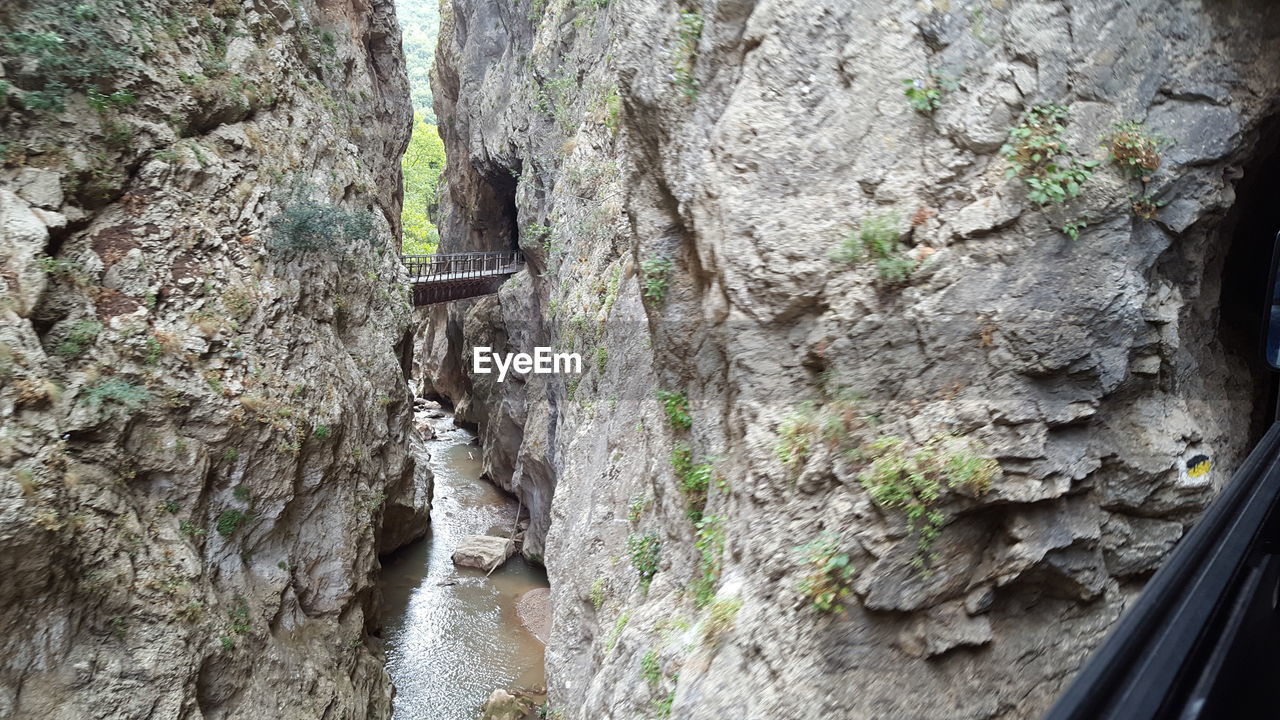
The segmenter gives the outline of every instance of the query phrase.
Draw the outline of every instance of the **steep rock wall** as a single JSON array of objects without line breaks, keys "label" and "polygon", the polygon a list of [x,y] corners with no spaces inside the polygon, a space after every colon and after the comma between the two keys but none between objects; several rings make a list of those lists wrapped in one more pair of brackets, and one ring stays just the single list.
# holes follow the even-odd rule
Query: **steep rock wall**
[{"label": "steep rock wall", "polygon": [[[667,713],[676,718],[1028,718],[1040,715],[1256,438],[1265,390],[1247,309],[1232,286],[1262,289],[1246,258],[1266,257],[1267,233],[1253,234],[1236,194],[1261,172],[1277,100],[1280,55],[1267,45],[1280,20],[1268,2],[665,2],[646,0],[499,3],[457,0],[446,5],[434,87],[449,160],[441,223],[444,250],[523,249],[531,265],[496,296],[434,309],[419,348],[427,388],[450,398],[481,430],[490,475],[520,496],[533,517],[525,552],[545,558],[556,610],[548,656],[552,705],[572,719]],[[1062,154],[1099,161],[1078,199],[1039,207],[999,151],[1031,108],[1060,116]],[[582,377],[532,376],[499,384],[464,367],[477,344],[524,352],[539,344],[581,351],[589,367]],[[1171,141],[1145,182],[1109,161],[1100,143],[1128,120]],[[843,612],[823,613],[812,596],[815,567],[836,556],[854,568]],[[882,258],[841,252],[853,227],[874,242],[877,220],[894,230]],[[904,79],[938,91],[937,109],[917,111],[904,95]],[[667,419],[658,390],[687,398],[690,421]],[[909,486],[893,463],[916,463],[936,487]]]},{"label": "steep rock wall", "polygon": [[83,3],[17,2],[0,7],[0,140],[0,423],[0,718],[387,718],[391,694],[374,629],[376,555],[425,531],[430,475],[407,455],[411,417],[405,371],[410,312],[396,255],[401,189],[398,163],[410,124],[408,96],[392,0],[90,1]]}]

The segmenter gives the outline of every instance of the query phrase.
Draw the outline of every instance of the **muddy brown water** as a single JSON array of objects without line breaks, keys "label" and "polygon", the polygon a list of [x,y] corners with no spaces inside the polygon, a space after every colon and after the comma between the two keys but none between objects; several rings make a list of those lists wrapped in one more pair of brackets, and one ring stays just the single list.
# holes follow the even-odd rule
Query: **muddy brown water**
[{"label": "muddy brown water", "polygon": [[437,437],[425,444],[435,480],[430,536],[384,559],[380,580],[384,601],[383,624],[388,670],[396,690],[392,720],[474,720],[493,688],[544,685],[544,645],[523,626],[516,612],[517,599],[528,590],[548,586],[545,573],[517,555],[487,578],[482,571],[454,567],[451,554],[461,536],[476,534],[509,535],[517,503],[481,477],[480,451],[472,433],[454,426],[451,416],[430,421]]}]

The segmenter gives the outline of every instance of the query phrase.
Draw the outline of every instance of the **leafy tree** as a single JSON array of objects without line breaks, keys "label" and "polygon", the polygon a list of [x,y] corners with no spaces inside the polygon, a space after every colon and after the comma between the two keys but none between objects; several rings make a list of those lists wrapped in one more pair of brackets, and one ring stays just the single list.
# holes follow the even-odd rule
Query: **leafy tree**
[{"label": "leafy tree", "polygon": [[402,250],[406,254],[429,254],[434,252],[439,241],[439,236],[433,221],[433,217],[438,205],[437,188],[445,162],[444,146],[435,126],[427,123],[421,115],[416,115],[411,140],[402,162],[405,189],[402,216],[404,235]]},{"label": "leafy tree", "polygon": [[432,125],[437,123],[433,108],[433,101],[429,77],[434,58],[440,21],[439,8],[436,0],[397,0],[396,6],[403,37],[403,46],[411,91],[412,102],[416,113],[420,113],[425,122]]}]

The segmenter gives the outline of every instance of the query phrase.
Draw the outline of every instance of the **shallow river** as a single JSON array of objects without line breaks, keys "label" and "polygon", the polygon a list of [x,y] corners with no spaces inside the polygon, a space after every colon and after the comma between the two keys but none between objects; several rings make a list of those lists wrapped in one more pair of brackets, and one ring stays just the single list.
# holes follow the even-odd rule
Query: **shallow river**
[{"label": "shallow river", "polygon": [[450,556],[460,537],[472,534],[509,535],[517,504],[480,477],[480,450],[470,432],[454,427],[451,417],[431,420],[438,437],[426,443],[435,480],[430,536],[384,559],[380,578],[384,599],[383,621],[388,670],[396,689],[393,720],[473,720],[494,688],[541,686],[544,682],[543,644],[522,625],[516,613],[516,600],[528,590],[547,586],[546,573],[527,564],[518,554],[487,578],[482,571],[454,567]]}]

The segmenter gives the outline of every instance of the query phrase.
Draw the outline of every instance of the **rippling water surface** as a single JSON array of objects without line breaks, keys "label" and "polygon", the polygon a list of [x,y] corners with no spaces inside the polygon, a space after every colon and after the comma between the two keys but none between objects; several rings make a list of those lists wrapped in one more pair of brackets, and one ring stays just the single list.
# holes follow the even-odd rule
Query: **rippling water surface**
[{"label": "rippling water surface", "polygon": [[393,720],[473,720],[494,688],[543,685],[543,645],[521,624],[515,609],[518,597],[533,588],[548,587],[544,572],[527,565],[518,554],[487,578],[482,571],[454,567],[450,558],[459,538],[468,534],[510,534],[516,504],[489,483],[480,479],[480,450],[471,433],[454,427],[451,417],[432,421],[438,438],[427,443],[435,483],[430,537],[383,559],[381,582],[384,599],[384,636],[387,641],[387,668],[396,688]]}]

